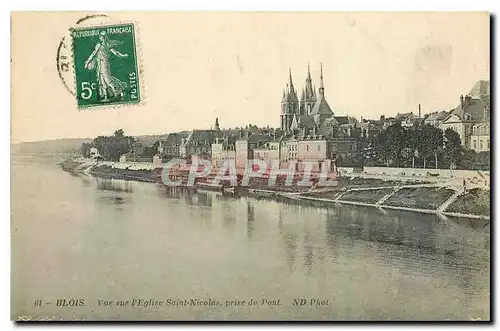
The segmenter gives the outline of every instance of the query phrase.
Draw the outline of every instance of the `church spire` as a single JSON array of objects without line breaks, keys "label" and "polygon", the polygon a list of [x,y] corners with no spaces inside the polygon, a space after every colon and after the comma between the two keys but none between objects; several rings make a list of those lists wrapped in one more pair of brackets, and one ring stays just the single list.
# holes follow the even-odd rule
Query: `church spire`
[{"label": "church spire", "polygon": [[298,99],[297,92],[294,87],[292,78],[291,67],[289,69],[289,83],[287,83],[287,98],[288,102],[296,102],[300,101]]},{"label": "church spire", "polygon": [[314,89],[312,83],[311,75],[310,70],[310,66],[308,62],[307,75],[305,85],[305,89],[306,99],[307,97],[308,101],[312,101],[314,97]]},{"label": "church spire", "polygon": [[319,93],[322,97],[324,94],[324,88],[323,75],[323,71],[322,62],[320,65],[320,82]]}]

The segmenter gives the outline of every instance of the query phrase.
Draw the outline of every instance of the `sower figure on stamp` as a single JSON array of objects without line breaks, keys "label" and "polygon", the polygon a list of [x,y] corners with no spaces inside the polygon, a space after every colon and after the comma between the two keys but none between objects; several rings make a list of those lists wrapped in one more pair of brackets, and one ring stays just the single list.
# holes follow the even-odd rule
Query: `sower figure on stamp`
[{"label": "sower figure on stamp", "polygon": [[99,89],[99,94],[104,102],[109,100],[108,96],[110,92],[113,98],[119,97],[123,100],[123,92],[127,85],[126,83],[121,81],[112,75],[110,69],[110,53],[120,58],[124,58],[128,57],[128,54],[124,54],[113,48],[121,43],[119,41],[111,40],[110,41],[105,31],[102,31],[99,36],[99,43],[97,43],[94,50],[85,63],[85,68],[89,70],[96,70],[97,76],[97,81]]}]

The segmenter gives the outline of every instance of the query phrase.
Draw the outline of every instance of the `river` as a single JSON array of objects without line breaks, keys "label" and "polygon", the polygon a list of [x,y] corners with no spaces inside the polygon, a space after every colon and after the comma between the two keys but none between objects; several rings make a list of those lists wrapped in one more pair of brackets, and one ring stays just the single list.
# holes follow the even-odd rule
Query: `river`
[{"label": "river", "polygon": [[[11,314],[13,319],[25,316],[36,318],[103,320],[427,320],[488,320],[490,316],[490,227],[487,221],[441,218],[431,215],[340,205],[324,206],[230,197],[209,193],[188,194],[180,191],[169,191],[157,184],[119,181],[72,175],[61,171],[54,159],[14,156],[11,163],[11,245],[12,249]],[[192,299],[219,301],[223,306],[186,306],[165,304]],[[132,306],[132,299],[157,300],[162,306]],[[83,300],[82,306],[64,306],[61,300],[67,305]],[[102,306],[103,301],[112,301],[114,306]],[[36,300],[42,300],[42,307],[34,307]]]}]

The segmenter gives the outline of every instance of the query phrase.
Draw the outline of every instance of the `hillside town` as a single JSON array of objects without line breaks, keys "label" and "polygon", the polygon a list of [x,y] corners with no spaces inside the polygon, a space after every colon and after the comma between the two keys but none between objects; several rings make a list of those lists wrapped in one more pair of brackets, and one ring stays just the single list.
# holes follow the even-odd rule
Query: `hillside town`
[{"label": "hillside town", "polygon": [[132,137],[125,137],[122,130],[114,134],[124,138],[117,149],[110,147],[102,136],[94,139],[93,143],[82,146],[83,156],[119,162],[152,162],[157,165],[174,158],[184,158],[190,163],[194,156],[212,161],[213,167],[218,167],[226,160],[235,160],[237,169],[244,168],[249,159],[263,160],[270,164],[277,162],[285,168],[292,162],[298,171],[307,162],[317,163],[319,168],[325,167],[331,172],[337,167],[381,166],[405,168],[466,169],[490,169],[490,82],[483,80],[478,81],[468,93],[457,96],[457,106],[449,110],[437,110],[422,115],[421,105],[416,105],[416,111],[401,112],[392,117],[382,115],[377,120],[363,117],[359,119],[336,112],[327,100],[327,89],[324,85],[322,64],[320,68],[319,88],[315,88],[309,64],[305,81],[299,88],[295,86],[291,68],[281,98],[281,104],[276,106],[276,115],[280,120],[280,128],[260,127],[251,124],[229,129],[221,128],[222,118],[215,118],[211,126],[205,129],[196,129],[168,134],[165,139],[159,140],[150,146]]}]

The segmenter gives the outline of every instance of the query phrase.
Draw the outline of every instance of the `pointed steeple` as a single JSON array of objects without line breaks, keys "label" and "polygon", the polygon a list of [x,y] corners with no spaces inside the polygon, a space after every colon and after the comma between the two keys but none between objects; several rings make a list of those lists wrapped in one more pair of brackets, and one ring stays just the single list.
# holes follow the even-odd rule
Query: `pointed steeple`
[{"label": "pointed steeple", "polygon": [[313,88],[311,75],[310,70],[310,66],[308,62],[308,70],[305,85],[305,91],[306,97],[308,101],[313,101],[314,99],[314,90]]},{"label": "pointed steeple", "polygon": [[290,90],[291,92],[294,88],[293,84],[291,71],[291,67],[289,67],[289,80]]},{"label": "pointed steeple", "polygon": [[293,84],[292,76],[291,72],[291,68],[289,68],[289,82],[287,85],[288,92],[287,99],[290,102],[298,102],[297,92],[296,91]]},{"label": "pointed steeple", "polygon": [[319,93],[322,97],[324,94],[324,88],[323,75],[323,71],[322,62],[320,65],[320,82]]}]

